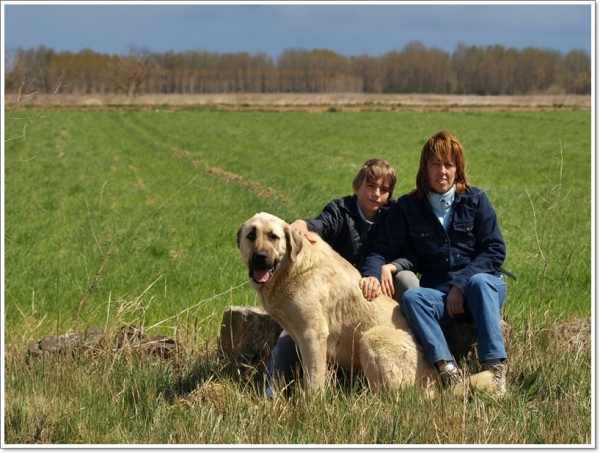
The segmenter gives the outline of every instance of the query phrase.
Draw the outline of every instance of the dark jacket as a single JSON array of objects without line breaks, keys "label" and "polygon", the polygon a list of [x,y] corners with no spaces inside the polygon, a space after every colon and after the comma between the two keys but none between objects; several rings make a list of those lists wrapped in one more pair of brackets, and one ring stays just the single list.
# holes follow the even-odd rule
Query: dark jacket
[{"label": "dark jacket", "polygon": [[[368,256],[362,272],[363,276],[373,276],[381,280],[381,266],[399,256],[409,256],[413,262],[412,270],[421,273],[420,286],[434,288],[443,285],[455,285],[464,292],[468,281],[472,275],[479,273],[487,273],[500,276],[499,268],[503,264],[506,253],[505,245],[497,221],[496,214],[484,192],[471,186],[460,195],[456,195],[447,232],[443,228],[426,199],[419,200],[414,194],[403,195],[389,212],[373,243],[372,253]],[[454,266],[450,264],[453,256]]]},{"label": "dark jacket", "polygon": [[321,213],[314,219],[306,219],[308,230],[316,233],[337,252],[359,270],[363,267],[366,256],[375,234],[391,206],[395,205],[396,200],[390,198],[380,210],[373,225],[369,228],[362,219],[358,209],[356,194],[333,200],[326,205]]}]

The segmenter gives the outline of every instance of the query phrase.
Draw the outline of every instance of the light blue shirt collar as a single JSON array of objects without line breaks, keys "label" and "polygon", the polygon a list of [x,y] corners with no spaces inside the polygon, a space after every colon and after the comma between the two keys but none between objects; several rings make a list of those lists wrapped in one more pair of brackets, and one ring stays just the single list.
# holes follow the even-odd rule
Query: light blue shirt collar
[{"label": "light blue shirt collar", "polygon": [[373,225],[374,222],[369,220],[365,217],[359,204],[357,200],[357,206],[360,216],[365,224],[367,224],[368,228]]},{"label": "light blue shirt collar", "polygon": [[454,202],[456,190],[455,189],[455,185],[453,185],[450,190],[443,194],[439,194],[431,191],[427,191],[427,199],[436,216],[445,229],[447,229],[453,202]]}]

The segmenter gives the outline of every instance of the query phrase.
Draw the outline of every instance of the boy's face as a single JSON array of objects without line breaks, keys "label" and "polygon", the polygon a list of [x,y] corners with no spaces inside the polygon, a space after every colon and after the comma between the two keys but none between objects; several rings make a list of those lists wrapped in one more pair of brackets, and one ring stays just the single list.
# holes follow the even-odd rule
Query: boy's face
[{"label": "boy's face", "polygon": [[386,203],[389,197],[389,187],[380,179],[376,181],[369,181],[365,178],[358,189],[359,190],[354,189],[357,196],[358,203],[365,217],[369,220],[373,220],[382,206]]}]

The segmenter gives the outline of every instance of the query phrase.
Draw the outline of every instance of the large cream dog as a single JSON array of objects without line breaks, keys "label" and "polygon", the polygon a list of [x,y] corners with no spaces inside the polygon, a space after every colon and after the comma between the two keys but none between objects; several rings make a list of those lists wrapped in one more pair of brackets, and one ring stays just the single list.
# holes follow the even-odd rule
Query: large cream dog
[{"label": "large cream dog", "polygon": [[[268,213],[258,213],[243,224],[237,233],[237,243],[249,273],[249,280],[266,311],[288,332],[299,348],[303,364],[305,389],[310,390],[324,387],[328,361],[345,368],[361,368],[372,388],[394,390],[414,385],[423,388],[431,388],[437,381],[437,374],[426,358],[408,326],[398,303],[383,294],[373,301],[365,300],[359,287],[360,273],[317,235],[312,235],[313,244],[301,236],[283,220]],[[486,389],[491,387],[491,371],[472,376],[470,385]],[[453,391],[461,395],[466,386],[460,384]]]}]

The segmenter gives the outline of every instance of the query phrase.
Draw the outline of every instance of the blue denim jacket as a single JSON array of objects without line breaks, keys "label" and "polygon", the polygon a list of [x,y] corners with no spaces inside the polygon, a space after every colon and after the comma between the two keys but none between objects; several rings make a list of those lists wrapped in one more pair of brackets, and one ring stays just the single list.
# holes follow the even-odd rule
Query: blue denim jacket
[{"label": "blue denim jacket", "polygon": [[500,276],[499,269],[505,260],[506,248],[497,221],[497,216],[484,192],[470,185],[462,194],[456,195],[454,209],[446,232],[425,198],[420,200],[414,194],[403,195],[390,210],[374,239],[373,245],[363,268],[362,276],[376,276],[381,282],[381,266],[402,256],[406,264],[405,268],[421,273],[420,286],[434,288],[443,285],[453,285],[464,291],[471,276],[478,273],[487,273]]}]

